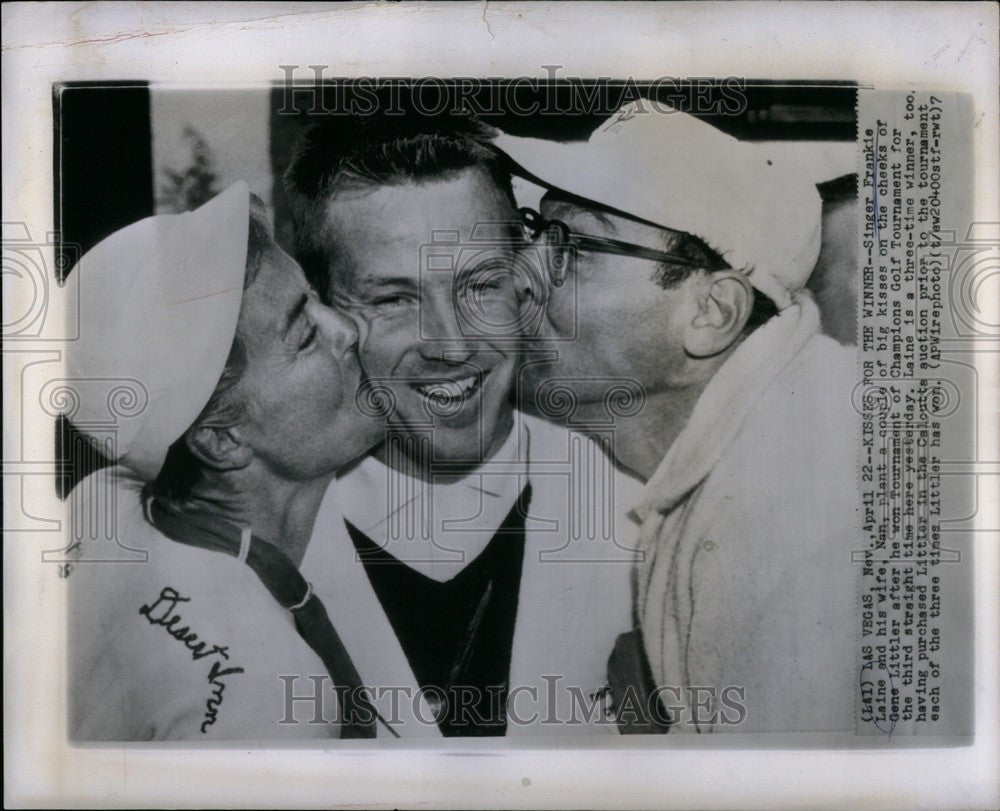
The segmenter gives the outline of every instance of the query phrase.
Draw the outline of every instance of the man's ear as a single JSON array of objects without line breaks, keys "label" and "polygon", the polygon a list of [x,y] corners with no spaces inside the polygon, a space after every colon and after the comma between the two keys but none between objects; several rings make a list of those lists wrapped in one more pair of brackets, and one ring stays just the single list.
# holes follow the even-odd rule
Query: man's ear
[{"label": "man's ear", "polygon": [[205,466],[216,471],[229,471],[245,468],[251,461],[253,454],[252,449],[243,442],[239,426],[218,427],[204,424],[191,427],[185,436],[187,446],[191,453]]},{"label": "man's ear", "polygon": [[745,275],[737,270],[724,270],[707,273],[699,281],[696,294],[696,311],[685,333],[684,349],[692,357],[704,358],[714,356],[730,348],[742,334],[750,314],[753,298],[753,291]]}]

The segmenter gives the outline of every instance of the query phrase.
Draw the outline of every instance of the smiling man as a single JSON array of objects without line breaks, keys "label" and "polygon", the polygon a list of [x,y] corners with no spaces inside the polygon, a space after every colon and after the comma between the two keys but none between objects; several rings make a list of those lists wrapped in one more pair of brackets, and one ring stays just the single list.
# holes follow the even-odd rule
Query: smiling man
[{"label": "smiling man", "polygon": [[[340,249],[333,272],[323,283],[332,298],[362,315],[373,332],[364,345],[364,365],[371,380],[387,388],[393,399],[392,418],[397,425],[427,425],[433,434],[431,464],[454,474],[494,456],[514,427],[509,399],[517,362],[517,346],[503,330],[478,329],[468,316],[477,307],[487,308],[494,323],[515,324],[522,308],[530,308],[534,301],[531,289],[517,287],[511,268],[516,237],[520,235],[510,197],[484,169],[468,168],[440,181],[355,188],[364,181],[343,178],[325,222],[331,239]],[[384,462],[388,449],[379,451]]]},{"label": "smiling man", "polygon": [[410,115],[326,120],[306,135],[285,178],[295,217],[297,256],[322,297],[352,312],[367,328],[359,353],[377,405],[389,408],[389,431],[383,445],[340,480],[320,511],[332,541],[311,546],[305,561],[319,594],[331,603],[362,677],[384,687],[422,693],[403,732],[455,736],[613,729],[613,725],[581,724],[600,715],[596,708],[606,682],[606,658],[617,632],[629,628],[631,530],[612,498],[587,506],[579,497],[591,487],[629,487],[593,442],[515,410],[513,393],[523,342],[540,318],[543,281],[536,267],[520,258],[523,239],[508,176],[489,145],[490,131],[468,117]]}]

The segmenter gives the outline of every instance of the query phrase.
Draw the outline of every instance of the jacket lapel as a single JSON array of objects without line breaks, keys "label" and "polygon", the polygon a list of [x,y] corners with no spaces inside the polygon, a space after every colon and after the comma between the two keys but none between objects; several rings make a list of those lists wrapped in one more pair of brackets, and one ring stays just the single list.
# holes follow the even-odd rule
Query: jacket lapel
[{"label": "jacket lapel", "polygon": [[[580,524],[581,506],[574,503],[573,487],[609,473],[596,467],[611,464],[590,440],[529,416],[518,414],[529,434],[529,475],[533,493],[526,524],[525,550],[510,673],[510,688],[527,693],[517,704],[526,708],[531,702],[533,688],[538,699],[531,711],[518,709],[520,719],[535,711],[550,724],[521,724],[508,722],[508,735],[568,733],[580,734],[585,728],[615,732],[615,725],[596,726],[564,723],[571,718],[585,718],[593,697],[606,683],[607,661],[617,635],[631,629],[630,573],[635,559],[631,526],[618,511],[607,518],[615,528],[615,543],[586,529],[608,525],[600,514]],[[617,501],[597,495],[597,510],[608,508]]]},{"label": "jacket lapel", "polygon": [[[418,699],[419,688],[401,646],[360,562],[345,527],[343,505],[360,494],[352,493],[349,481],[345,478],[329,489],[317,516],[313,535],[301,568],[325,606],[380,714],[401,737],[441,737],[439,727],[431,721],[433,713],[422,697]],[[380,723],[379,738],[388,734]]]},{"label": "jacket lapel", "polygon": [[[634,481],[614,471],[610,461],[593,441],[516,411],[517,427],[527,437],[520,451],[529,463],[520,488],[531,482],[532,497],[525,523],[525,548],[510,667],[510,691],[519,690],[515,719],[508,719],[507,735],[578,733],[585,727],[564,721],[586,715],[579,702],[593,702],[592,695],[606,684],[606,665],[617,635],[632,629],[630,575],[636,559],[633,525],[623,517],[639,488]],[[301,568],[324,604],[378,710],[402,736],[438,737],[442,736],[424,699],[417,704],[418,686],[402,648],[357,556],[344,524],[344,505],[371,495],[354,491],[351,476],[345,476],[330,488],[317,516],[314,533]],[[606,724],[589,728],[615,732],[615,726]],[[613,543],[600,528],[614,529]],[[534,724],[519,723],[538,713]],[[395,704],[389,688],[398,688]],[[595,508],[598,514],[580,518]]]}]

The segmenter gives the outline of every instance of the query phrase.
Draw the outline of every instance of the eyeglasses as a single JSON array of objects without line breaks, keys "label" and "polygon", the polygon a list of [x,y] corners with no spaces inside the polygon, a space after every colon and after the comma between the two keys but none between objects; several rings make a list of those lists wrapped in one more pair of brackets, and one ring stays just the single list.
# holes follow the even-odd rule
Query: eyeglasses
[{"label": "eyeglasses", "polygon": [[546,220],[540,213],[530,208],[520,208],[519,212],[529,240],[534,243],[544,234],[548,255],[549,268],[554,286],[561,286],[565,279],[570,254],[573,249],[665,262],[690,267],[701,267],[700,263],[674,253],[656,250],[632,243],[574,232],[561,220]]}]

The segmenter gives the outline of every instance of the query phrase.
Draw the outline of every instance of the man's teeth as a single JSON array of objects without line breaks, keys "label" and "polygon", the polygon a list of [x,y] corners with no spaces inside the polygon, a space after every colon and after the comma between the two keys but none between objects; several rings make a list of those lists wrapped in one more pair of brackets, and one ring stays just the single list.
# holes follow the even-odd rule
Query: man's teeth
[{"label": "man's teeth", "polygon": [[433,399],[443,400],[461,398],[476,386],[478,381],[477,376],[473,375],[468,377],[452,381],[441,381],[423,385],[417,385],[416,389],[424,396]]}]

